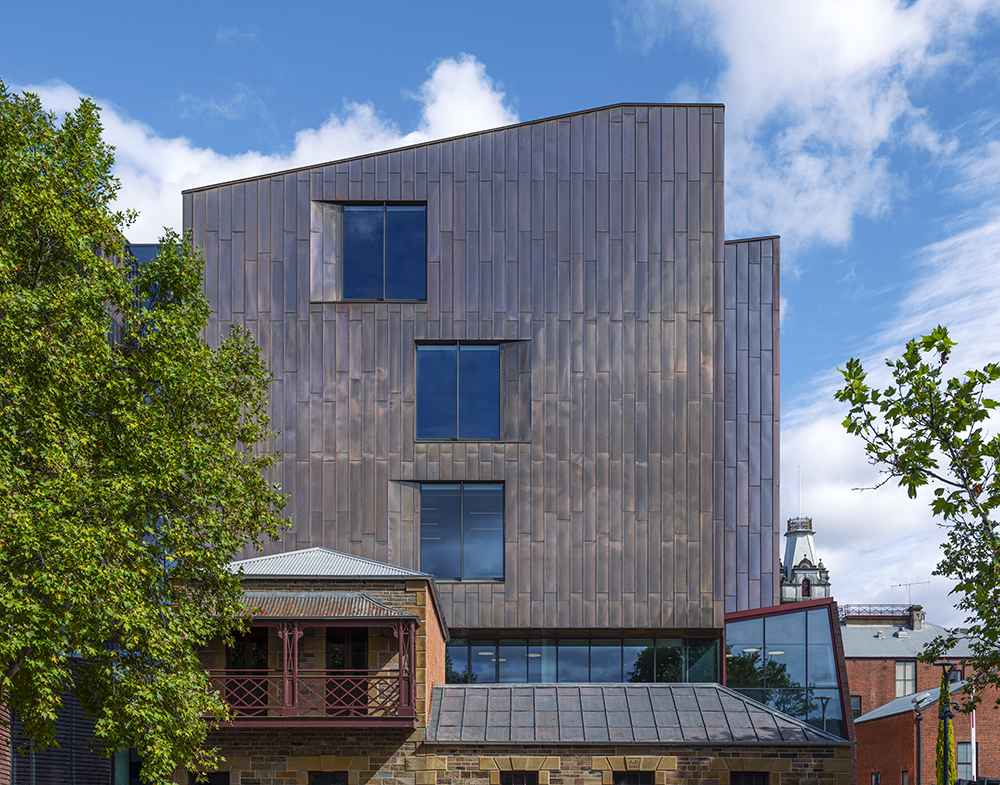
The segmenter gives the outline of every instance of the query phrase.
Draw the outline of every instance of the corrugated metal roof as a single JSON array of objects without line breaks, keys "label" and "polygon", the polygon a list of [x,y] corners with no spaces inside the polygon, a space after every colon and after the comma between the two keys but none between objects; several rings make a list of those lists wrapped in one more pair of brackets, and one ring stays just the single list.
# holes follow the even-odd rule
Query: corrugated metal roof
[{"label": "corrugated metal roof", "polygon": [[[918,656],[929,643],[937,637],[948,633],[945,628],[924,622],[919,630],[914,630],[909,626],[869,624],[862,625],[842,624],[841,629],[845,658],[884,658],[888,659],[911,658]],[[947,657],[969,657],[974,656],[967,641],[960,640],[955,647],[948,652]],[[877,637],[881,630],[883,638]]]},{"label": "corrugated metal roof", "polygon": [[375,578],[430,578],[427,574],[320,547],[276,554],[231,562],[228,568],[235,572],[241,572],[246,577]]},{"label": "corrugated metal roof", "polygon": [[[933,689],[897,698],[855,719],[855,724],[916,710],[923,711],[937,704],[940,696],[940,686]],[[951,684],[951,694],[961,691],[965,685],[965,681]]]},{"label": "corrugated metal roof", "polygon": [[253,617],[257,619],[284,619],[301,618],[324,619],[387,619],[418,618],[411,614],[384,604],[363,593],[336,592],[332,593],[306,592],[299,593],[287,592],[245,592],[244,603],[250,609],[259,608]]},{"label": "corrugated metal roof", "polygon": [[770,745],[847,744],[844,740],[748,699],[718,684],[662,684],[610,685],[582,684],[534,685],[440,685],[435,687],[426,741],[430,743],[473,743],[496,742],[545,743],[586,743],[599,742],[648,744],[656,742],[723,745],[765,742]]}]

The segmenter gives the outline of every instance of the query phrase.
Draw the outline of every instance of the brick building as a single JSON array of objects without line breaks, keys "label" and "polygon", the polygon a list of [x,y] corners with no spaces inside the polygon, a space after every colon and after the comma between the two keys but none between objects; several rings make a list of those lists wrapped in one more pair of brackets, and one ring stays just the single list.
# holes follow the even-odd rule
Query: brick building
[{"label": "brick building", "polygon": [[[857,737],[858,778],[865,783],[876,772],[884,785],[916,783],[918,768],[918,734],[920,738],[919,770],[925,782],[934,775],[941,668],[917,659],[927,644],[947,630],[926,621],[921,606],[843,606],[841,630]],[[970,779],[977,776],[1000,777],[1000,716],[994,708],[995,689],[984,695],[981,709],[975,713],[975,739],[972,731],[973,717],[957,712],[954,722],[960,777]],[[953,663],[952,702],[962,705],[966,701],[962,680],[972,667],[969,647],[960,641],[941,662]]]},{"label": "brick building", "polygon": [[[574,782],[610,785],[632,778],[655,785],[688,781],[693,772],[700,783],[761,782],[789,785],[806,781],[840,782],[850,773],[849,743],[716,684],[640,683],[597,684],[445,684],[445,628],[439,616],[436,586],[431,576],[319,548],[240,561],[247,602],[257,609],[253,627],[229,649],[215,644],[202,654],[207,669],[238,715],[232,725],[214,732],[208,742],[221,750],[225,762],[220,770],[206,773],[210,783],[253,783],[257,785],[302,785],[333,782],[355,785],[372,781],[443,785],[473,781],[495,785],[511,781],[547,785]],[[185,785],[195,780],[190,773],[178,771],[174,780]]]}]

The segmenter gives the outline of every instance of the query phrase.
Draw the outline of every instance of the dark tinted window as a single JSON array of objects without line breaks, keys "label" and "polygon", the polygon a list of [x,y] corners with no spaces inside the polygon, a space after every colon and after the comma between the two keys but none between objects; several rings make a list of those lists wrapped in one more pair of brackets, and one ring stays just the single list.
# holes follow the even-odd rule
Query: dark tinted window
[{"label": "dark tinted window", "polygon": [[615,771],[613,774],[613,781],[614,785],[653,785],[654,777],[654,772],[650,771]]},{"label": "dark tinted window", "polygon": [[856,719],[862,714],[862,699],[860,695],[852,695],[850,698],[853,717]]},{"label": "dark tinted window", "polygon": [[693,638],[635,639],[605,638],[583,639],[456,639],[450,641],[447,648],[446,678],[449,683],[480,683],[629,682],[634,683],[659,682],[694,682],[717,681],[717,641]]},{"label": "dark tinted window", "polygon": [[381,300],[426,300],[426,208],[422,206],[382,205],[345,205],[343,215],[343,298],[348,299]]},{"label": "dark tinted window", "polygon": [[760,772],[730,772],[730,781],[731,785],[768,785],[768,774]]},{"label": "dark tinted window", "polygon": [[592,642],[590,652],[590,682],[607,682],[618,683],[622,681],[622,655],[621,640],[613,639],[605,641],[596,640]]},{"label": "dark tinted window", "polygon": [[558,642],[558,656],[557,673],[559,682],[590,682],[589,671],[589,641],[585,639],[580,640],[574,639],[565,639]]},{"label": "dark tinted window", "polygon": [[426,299],[426,209],[422,206],[399,206],[387,205],[385,215],[385,300],[406,299],[421,300]]},{"label": "dark tinted window", "polygon": [[421,439],[448,440],[461,439],[481,439],[494,440],[500,438],[500,378],[499,345],[461,344],[440,345],[427,344],[417,346],[417,437]]},{"label": "dark tinted window", "polygon": [[503,578],[503,486],[498,484],[425,484],[421,486],[421,570],[442,579],[490,580]]},{"label": "dark tinted window", "polygon": [[537,785],[537,772],[528,772],[512,771],[510,772],[500,772],[500,779],[501,785]]},{"label": "dark tinted window", "polygon": [[348,772],[309,772],[309,785],[348,785]]}]

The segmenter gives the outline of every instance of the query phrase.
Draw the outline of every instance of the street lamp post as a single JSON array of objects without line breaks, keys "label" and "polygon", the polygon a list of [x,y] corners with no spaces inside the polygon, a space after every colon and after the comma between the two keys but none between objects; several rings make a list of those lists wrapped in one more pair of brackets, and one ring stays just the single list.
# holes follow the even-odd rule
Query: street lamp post
[{"label": "street lamp post", "polygon": [[945,742],[943,751],[945,758],[943,769],[946,785],[953,785],[948,779],[948,766],[947,762],[950,757],[952,745],[953,734],[952,721],[955,715],[951,708],[950,694],[951,686],[951,673],[956,667],[955,663],[945,662],[939,662],[934,664],[943,668],[944,672],[947,676],[945,684],[942,688],[949,691],[944,708],[939,715],[939,719],[943,720],[945,724]]}]

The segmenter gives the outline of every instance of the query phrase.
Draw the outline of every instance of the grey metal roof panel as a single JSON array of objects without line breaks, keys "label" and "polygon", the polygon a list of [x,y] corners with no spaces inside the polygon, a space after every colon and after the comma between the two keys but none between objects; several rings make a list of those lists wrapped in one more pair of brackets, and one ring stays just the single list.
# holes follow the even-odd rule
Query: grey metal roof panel
[{"label": "grey metal roof panel", "polygon": [[249,609],[259,609],[254,615],[254,619],[351,619],[366,620],[389,619],[416,619],[414,615],[386,605],[363,593],[339,592],[330,593],[312,592],[245,592],[243,603]]},{"label": "grey metal roof panel", "polygon": [[[842,636],[845,658],[877,658],[896,659],[917,657],[931,641],[940,635],[948,634],[944,627],[924,622],[920,630],[914,630],[908,626],[890,625],[862,625],[842,624],[840,628]],[[954,657],[973,657],[968,641],[960,640],[947,656]],[[883,638],[878,637],[879,630],[883,633]]]},{"label": "grey metal roof panel", "polygon": [[427,574],[320,547],[269,555],[231,562],[228,568],[234,572],[241,572],[244,577],[378,578],[431,578]]},{"label": "grey metal roof panel", "polygon": [[748,699],[718,684],[613,684],[501,685],[435,685],[427,736],[428,743],[482,743],[499,740],[529,743],[584,743],[607,740],[622,744],[671,743],[741,745],[763,742],[788,745],[848,743],[844,740]]},{"label": "grey metal roof panel", "polygon": [[[865,722],[916,710],[923,711],[937,703],[940,695],[940,687],[897,698],[855,719],[855,725]],[[951,694],[962,691],[965,685],[965,681],[951,684]]]}]

